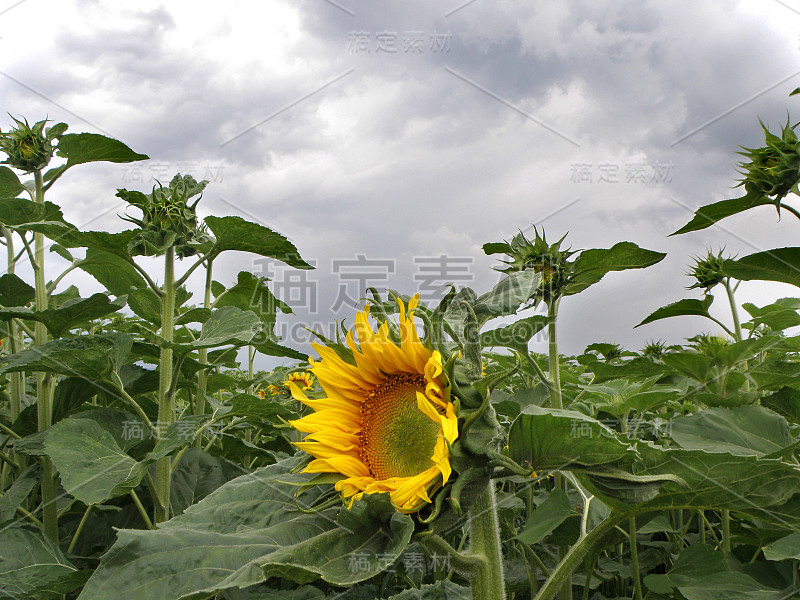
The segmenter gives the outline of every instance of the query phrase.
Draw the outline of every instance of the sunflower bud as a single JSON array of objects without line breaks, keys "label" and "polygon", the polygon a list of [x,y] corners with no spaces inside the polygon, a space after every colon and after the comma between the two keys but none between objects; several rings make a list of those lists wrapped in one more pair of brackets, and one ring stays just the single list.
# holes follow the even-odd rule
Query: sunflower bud
[{"label": "sunflower bud", "polygon": [[538,230],[534,227],[535,238],[531,242],[521,231],[509,242],[486,244],[483,249],[487,254],[502,253],[506,254],[512,259],[507,261],[500,261],[510,266],[506,268],[497,270],[504,273],[509,273],[531,269],[542,276],[532,298],[535,302],[541,300],[547,302],[561,296],[568,282],[571,271],[571,264],[568,259],[574,252],[560,249],[560,245],[566,235],[553,244],[547,243],[544,231],[539,235]]},{"label": "sunflower bud", "polygon": [[21,121],[12,117],[17,126],[6,133],[0,132],[0,150],[7,155],[7,159],[2,162],[27,173],[42,169],[49,163],[53,155],[54,149],[52,141],[61,136],[67,127],[61,123],[45,130],[46,119],[37,122],[31,127],[26,120]]},{"label": "sunflower bud", "polygon": [[687,289],[701,288],[705,288],[707,292],[725,279],[724,264],[728,258],[723,257],[723,250],[716,255],[709,251],[705,258],[695,257],[695,263],[687,274],[697,281]]},{"label": "sunflower bud", "polygon": [[191,205],[188,200],[202,192],[209,181],[197,182],[191,175],[182,176],[177,173],[167,188],[161,185],[154,186],[150,194],[120,189],[116,195],[142,211],[141,219],[127,216],[121,218],[138,226],[142,231],[130,241],[128,250],[132,256],[139,255],[151,256],[163,253],[168,247],[175,246],[177,256],[182,258],[196,253],[200,245],[210,239],[203,225],[199,223],[195,208],[202,196],[198,197]]},{"label": "sunflower bud", "polygon": [[752,149],[745,148],[739,154],[748,157],[750,161],[740,163],[741,171],[744,177],[739,185],[743,185],[748,195],[774,197],[776,204],[792,190],[800,181],[800,144],[794,130],[788,121],[782,128],[780,136],[773,134],[761,123],[765,136],[765,147]]}]

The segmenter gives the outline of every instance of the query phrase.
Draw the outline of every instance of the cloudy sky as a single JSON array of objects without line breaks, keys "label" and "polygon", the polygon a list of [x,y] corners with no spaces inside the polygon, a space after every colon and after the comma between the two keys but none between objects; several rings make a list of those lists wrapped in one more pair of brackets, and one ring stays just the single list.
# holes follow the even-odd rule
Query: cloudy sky
[{"label": "cloudy sky", "polygon": [[[436,298],[447,281],[486,292],[499,278],[480,246],[541,225],[552,241],[565,234],[573,249],[608,247],[623,239],[669,255],[649,270],[613,273],[585,292],[562,302],[562,350],[577,354],[590,342],[608,341],[639,350],[649,338],[674,343],[715,325],[693,318],[674,319],[633,330],[633,326],[660,305],[698,295],[684,273],[693,256],[724,246],[730,255],[795,244],[798,224],[765,208],[723,221],[719,227],[667,239],[703,204],[735,196],[737,147],[760,145],[759,117],[774,129],[800,109],[789,92],[800,85],[800,0],[548,1],[269,0],[227,3],[0,0],[0,109],[17,116],[68,122],[72,132],[89,131],[114,136],[153,159],[134,165],[98,164],[71,171],[50,194],[71,222],[89,229],[124,230],[116,188],[150,190],[156,178],[166,182],[178,171],[211,181],[200,207],[204,214],[240,215],[283,232],[318,269],[304,274],[243,255],[224,256],[215,266],[216,278],[229,285],[241,269],[272,276],[275,289],[297,312],[280,325],[289,345],[308,351],[301,325],[328,329],[333,319],[350,319],[365,284]],[[797,293],[792,287],[742,284],[738,300],[759,304]],[[99,286],[81,275],[76,280],[88,294]],[[729,319],[721,296],[714,314]],[[55,257],[47,267],[56,273],[61,265]]]}]

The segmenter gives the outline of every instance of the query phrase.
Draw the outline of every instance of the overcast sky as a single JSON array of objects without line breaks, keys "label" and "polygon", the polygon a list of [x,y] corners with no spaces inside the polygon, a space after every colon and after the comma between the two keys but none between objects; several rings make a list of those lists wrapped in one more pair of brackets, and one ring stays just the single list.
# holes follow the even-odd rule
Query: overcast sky
[{"label": "overcast sky", "polygon": [[[453,1],[277,0],[226,3],[0,0],[0,94],[2,114],[68,122],[71,132],[91,131],[115,137],[153,159],[133,165],[98,164],[72,170],[49,195],[70,221],[87,229],[125,230],[115,188],[149,190],[157,177],[165,183],[178,171],[211,180],[200,206],[202,214],[241,215],[284,233],[318,270],[302,273],[240,254],[224,255],[215,265],[215,278],[231,285],[240,269],[271,275],[277,292],[296,309],[281,325],[287,344],[308,352],[300,326],[329,328],[334,319],[351,319],[363,283],[436,298],[447,281],[486,292],[498,279],[496,259],[484,256],[480,246],[541,224],[552,242],[565,234],[572,249],[608,247],[623,239],[669,255],[651,269],[610,274],[590,289],[561,303],[562,351],[576,354],[591,342],[608,341],[639,350],[649,338],[677,343],[715,324],[688,316],[632,329],[655,308],[684,297],[701,297],[684,274],[692,256],[725,246],[728,253],[742,255],[772,247],[796,245],[798,224],[766,207],[723,221],[719,227],[667,239],[703,204],[740,195],[736,182],[737,147],[761,144],[758,116],[774,129],[800,111],[789,92],[800,85],[800,0],[608,1]],[[761,305],[799,292],[787,285],[742,284],[738,300]],[[87,275],[75,279],[87,294],[99,288]],[[722,293],[712,312],[730,322]],[[62,265],[55,257],[47,267],[54,275]],[[1,116],[0,128],[7,129],[11,119]]]}]

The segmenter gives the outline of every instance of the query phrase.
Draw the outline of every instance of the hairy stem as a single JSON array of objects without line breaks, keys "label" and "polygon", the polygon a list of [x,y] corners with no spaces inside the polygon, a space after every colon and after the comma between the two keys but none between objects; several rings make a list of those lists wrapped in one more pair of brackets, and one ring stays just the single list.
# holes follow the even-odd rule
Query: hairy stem
[{"label": "hairy stem", "polygon": [[[194,410],[196,415],[201,415],[205,413],[207,382],[208,375],[207,370],[203,369],[198,372],[198,388],[195,400]],[[211,304],[211,297],[212,271],[213,263],[210,258],[206,264],[206,273],[203,308],[210,308]],[[207,349],[203,348],[198,351],[199,362],[203,364],[207,363]],[[199,437],[196,445],[200,444]]]},{"label": "hairy stem", "polygon": [[533,600],[550,600],[554,598],[566,581],[570,581],[572,575],[579,567],[588,553],[598,551],[605,535],[615,528],[617,524],[626,518],[626,515],[612,512],[607,518],[574,545],[570,549],[566,556],[562,559]]},{"label": "hairy stem", "polygon": [[[168,427],[174,420],[174,402],[170,392],[173,373],[173,350],[167,343],[160,349],[159,372],[159,388],[158,393],[159,405],[158,422],[155,424],[161,438],[165,435]],[[162,322],[161,337],[169,343],[173,341],[174,333],[174,314],[175,310],[174,249],[171,247],[166,250],[165,260],[161,322]],[[154,512],[154,520],[156,524],[165,521],[169,518],[170,478],[170,456],[158,460],[156,464],[156,481],[157,499]]]},{"label": "hairy stem", "polygon": [[472,596],[473,600],[505,600],[505,593],[502,552],[500,542],[499,528],[494,491],[494,483],[490,480],[485,489],[479,493],[473,506],[470,510],[470,554],[475,557],[481,558],[484,562],[471,577]]},{"label": "hairy stem", "polygon": [[631,516],[629,519],[629,535],[632,563],[632,573],[634,581],[634,600],[642,600],[642,593],[641,578],[639,569],[639,565],[635,516]]},{"label": "hairy stem", "polygon": [[[56,501],[56,475],[52,462],[49,457],[43,455],[40,459],[42,468],[41,490],[42,496],[42,519],[45,535],[53,542],[58,543],[58,519]],[[44,237],[42,233],[34,232],[34,249],[35,305],[36,311],[45,311],[48,306],[48,299],[44,269]],[[42,432],[49,428],[51,424],[52,413],[50,387],[50,378],[46,372],[37,372],[37,431]],[[44,203],[43,177],[41,170],[34,171],[35,201],[40,204]],[[36,321],[34,332],[34,345],[38,347],[47,343],[47,330],[44,324]]]}]

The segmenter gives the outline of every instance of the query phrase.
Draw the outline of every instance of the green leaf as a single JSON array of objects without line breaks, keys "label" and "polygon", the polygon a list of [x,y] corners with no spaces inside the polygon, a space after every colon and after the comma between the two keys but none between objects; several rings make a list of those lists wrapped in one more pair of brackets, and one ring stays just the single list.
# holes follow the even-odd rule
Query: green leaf
[{"label": "green leaf", "polygon": [[[211,310],[206,308],[198,307],[190,309],[178,316],[175,320],[175,326],[184,325],[190,323],[205,323],[211,315]],[[159,322],[160,324],[160,317]]]},{"label": "green leaf", "polygon": [[706,544],[694,544],[681,551],[668,573],[647,575],[643,580],[648,589],[657,594],[670,594],[678,584],[695,579],[704,577],[711,573],[723,572],[726,570],[724,555]]},{"label": "green leaf", "polygon": [[106,316],[119,310],[125,306],[125,299],[111,301],[105,294],[97,293],[88,298],[80,298],[66,302],[57,308],[47,309],[43,311],[34,311],[25,307],[0,308],[0,320],[9,320],[13,318],[27,319],[42,322],[54,338],[58,338],[71,329],[80,324]]},{"label": "green leaf", "polygon": [[790,422],[796,424],[800,424],[800,391],[787,386],[783,386],[777,391],[761,399],[761,404],[779,414],[785,418]]},{"label": "green leaf", "polygon": [[125,334],[103,334],[82,336],[55,340],[39,346],[31,348],[5,358],[5,363],[0,369],[0,373],[27,371],[41,371],[71,376],[83,377],[92,380],[108,380],[113,372],[118,369],[131,347],[132,339]]},{"label": "green leaf", "polygon": [[[408,543],[413,529],[413,520],[390,507],[387,499],[373,497],[368,501],[355,502],[351,510],[332,508],[309,513],[297,510],[297,506],[307,506],[318,498],[319,491],[309,488],[302,491],[296,485],[310,480],[309,475],[292,475],[288,472],[299,464],[297,459],[291,458],[230,481],[179,516],[163,524],[155,531],[119,530],[117,542],[105,555],[81,594],[81,600],[109,600],[128,597],[145,597],[149,600],[178,600],[212,595],[218,591],[234,587],[245,588],[277,575],[303,584],[319,578],[335,585],[347,586],[374,576],[401,553]],[[352,568],[354,556],[363,557],[356,569]],[[146,570],[148,577],[140,577]]]},{"label": "green leaf", "polygon": [[229,344],[244,345],[254,340],[261,330],[261,322],[257,315],[250,311],[244,311],[235,307],[225,307],[213,310],[211,316],[204,323],[200,337],[190,342],[172,344],[177,348],[210,348]]},{"label": "green leaf", "polygon": [[493,330],[480,333],[480,342],[482,347],[495,347],[499,346],[513,348],[527,353],[529,340],[547,326],[549,319],[543,315],[533,315],[533,316],[521,319],[507,326]]},{"label": "green leaf", "polygon": [[[531,269],[509,273],[495,285],[491,291],[478,297],[472,304],[480,328],[489,320],[496,317],[516,314],[521,305],[527,302],[533,297],[541,281],[541,275]],[[448,314],[451,308],[457,308],[464,290],[462,289],[454,299],[447,311]]]},{"label": "green leaf", "polygon": [[14,274],[10,274],[6,273],[0,277],[0,306],[23,306],[33,301],[35,297],[35,289]]},{"label": "green leaf", "polygon": [[49,540],[42,536],[40,531],[27,526],[16,526],[0,529],[0,597],[4,599],[19,600],[28,600],[41,597],[33,595],[33,591],[76,571],[75,567],[67,561],[59,548]]},{"label": "green leaf", "polygon": [[568,518],[577,515],[566,493],[562,490],[553,490],[537,508],[529,518],[523,530],[515,537],[528,545],[537,544],[544,539]]},{"label": "green leaf", "polygon": [[0,198],[14,198],[26,190],[15,173],[8,167],[4,166],[0,166]]},{"label": "green leaf", "polygon": [[706,295],[703,300],[691,299],[683,299],[660,308],[652,313],[638,324],[634,328],[662,319],[677,316],[702,316],[711,319],[708,310],[714,299],[712,295]]},{"label": "green leaf", "polygon": [[138,462],[123,452],[111,434],[93,420],[68,418],[49,428],[44,447],[59,471],[64,489],[84,504],[97,504],[111,498],[126,494],[136,487],[144,476],[147,468],[147,464]]},{"label": "green leaf", "polygon": [[693,415],[672,420],[669,427],[670,436],[677,444],[686,449],[703,450],[707,452],[725,452],[737,455],[762,456],[778,452],[793,442],[786,420],[775,412],[761,406],[743,406],[731,409],[723,408],[708,409]]},{"label": "green leaf", "polygon": [[688,600],[726,600],[733,597],[739,600],[786,600],[786,595],[778,590],[766,587],[751,577],[741,572],[722,572],[709,575],[685,584],[678,584],[677,589]]},{"label": "green leaf", "polygon": [[617,467],[630,466],[636,454],[635,450],[617,439],[613,431],[598,421],[576,411],[543,408],[536,406],[530,406],[525,408],[512,425],[508,437],[509,455],[518,463],[528,465],[537,471],[547,471],[606,465]]},{"label": "green leaf", "polygon": [[0,497],[0,524],[14,518],[17,509],[28,496],[38,483],[41,469],[35,464],[30,466],[22,473],[17,478],[12,485],[7,488]]},{"label": "green leaf", "polygon": [[58,156],[67,158],[67,168],[79,164],[102,161],[117,163],[126,163],[149,159],[147,155],[136,153],[123,143],[117,140],[98,134],[86,133],[78,134],[65,134],[59,140],[57,152]]},{"label": "green leaf", "polygon": [[752,254],[736,260],[725,260],[724,269],[731,277],[741,280],[762,280],[788,283],[800,287],[800,268],[796,265],[800,265],[800,247],[785,247]]},{"label": "green leaf", "polygon": [[301,258],[299,252],[293,244],[282,235],[264,226],[247,221],[237,216],[227,216],[223,217],[209,216],[203,220],[217,239],[211,251],[213,255],[229,250],[249,252],[262,256],[274,258],[299,269],[312,269],[313,267]]},{"label": "green leaf", "polygon": [[135,314],[160,328],[161,324],[161,300],[151,288],[147,287],[132,290],[128,296],[128,303],[131,309]]},{"label": "green leaf", "polygon": [[34,231],[43,233],[49,237],[55,238],[75,228],[64,220],[62,212],[58,206],[48,201],[41,204],[28,199],[20,198],[0,198],[0,223],[12,229],[20,231]]},{"label": "green leaf", "polygon": [[197,503],[227,482],[247,473],[242,467],[224,458],[211,455],[199,448],[192,447],[185,451],[173,472],[170,490],[170,506],[176,515],[181,514],[191,506]]},{"label": "green leaf", "polygon": [[767,560],[774,561],[791,560],[795,561],[800,560],[800,533],[795,532],[791,534],[773,542],[763,548],[763,552],[764,556]]},{"label": "green leaf", "polygon": [[79,262],[79,267],[91,275],[113,295],[120,296],[130,293],[132,289],[146,288],[147,284],[144,279],[128,261],[115,254],[91,247],[87,249],[85,258]]},{"label": "green leaf", "polygon": [[91,249],[110,253],[124,258],[128,256],[128,245],[133,238],[139,233],[137,230],[126,230],[116,233],[110,233],[102,231],[80,231],[74,229],[72,230],[65,230],[58,240],[61,245],[67,248],[85,247]]},{"label": "green leaf", "polygon": [[458,585],[448,580],[440,580],[433,584],[427,584],[418,589],[409,589],[388,598],[387,600],[470,600],[473,598],[470,588]]},{"label": "green leaf", "polygon": [[708,379],[710,370],[713,362],[710,357],[697,353],[691,352],[677,352],[667,354],[661,357],[663,362],[680,373],[689,377],[701,383],[705,383]]},{"label": "green leaf", "polygon": [[765,196],[756,196],[746,195],[740,198],[729,199],[703,206],[695,211],[695,215],[692,220],[681,228],[670,235],[676,235],[704,229],[712,225],[722,219],[758,206],[774,204],[774,201]]},{"label": "green leaf", "polygon": [[565,288],[564,295],[571,295],[579,293],[600,280],[607,272],[648,267],[661,261],[667,254],[641,248],[630,242],[620,242],[608,249],[594,249],[584,250],[574,262],[570,282]]},{"label": "green leaf", "polygon": [[273,423],[280,423],[279,416],[284,417],[290,417],[293,413],[287,406],[245,393],[240,393],[233,396],[231,400],[232,407],[228,415],[233,416],[244,416],[251,420],[266,421]]}]

